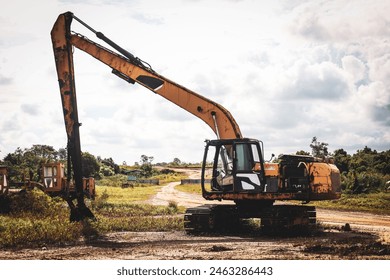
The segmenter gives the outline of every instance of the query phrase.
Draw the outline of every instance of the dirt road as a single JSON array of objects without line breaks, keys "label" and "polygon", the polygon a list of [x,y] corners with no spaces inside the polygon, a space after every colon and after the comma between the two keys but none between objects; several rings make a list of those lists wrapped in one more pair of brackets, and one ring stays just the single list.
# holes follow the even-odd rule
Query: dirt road
[{"label": "dirt road", "polygon": [[[152,198],[145,202],[155,205],[167,205],[171,202],[175,202],[179,206],[189,207],[193,207],[198,206],[204,204],[215,204],[215,201],[207,201],[200,195],[193,194],[179,191],[174,188],[181,183],[179,182],[172,182],[165,186],[162,186],[161,190]],[[220,203],[229,204],[233,203],[229,201],[225,201]]]},{"label": "dirt road", "polygon": [[[227,235],[212,235],[194,236],[188,235],[184,232],[127,232],[111,233],[92,241],[81,241],[76,246],[54,247],[47,246],[37,249],[4,250],[0,251],[0,259],[173,259],[177,260],[184,259],[390,259],[390,216],[383,216],[364,213],[348,212],[318,209],[318,220],[325,229],[314,233],[310,236],[290,237],[264,236],[260,233],[246,233]],[[190,207],[206,203],[200,195],[190,194],[177,191],[174,187],[179,183],[171,183],[162,187],[160,192],[146,203],[158,205],[167,205],[171,200],[182,206]],[[347,222],[351,225],[351,231],[345,231],[341,229]]]}]

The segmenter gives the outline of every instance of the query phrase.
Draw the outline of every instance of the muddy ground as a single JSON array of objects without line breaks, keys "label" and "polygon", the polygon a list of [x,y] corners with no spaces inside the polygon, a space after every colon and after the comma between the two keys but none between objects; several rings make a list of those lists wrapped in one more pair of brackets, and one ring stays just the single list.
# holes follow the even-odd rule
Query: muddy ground
[{"label": "muddy ground", "polygon": [[[0,251],[0,259],[81,259],[85,260],[94,259],[172,259],[176,260],[187,259],[285,259],[367,259],[390,259],[390,216],[376,215],[357,212],[351,212],[317,209],[317,217],[320,225],[319,229],[306,236],[267,236],[260,232],[227,234],[223,235],[189,235],[184,232],[121,232],[111,233],[91,241],[81,240],[77,245],[58,247],[46,246],[36,249],[9,249]],[[175,201],[180,205],[188,207],[199,205],[205,202],[200,196],[177,191],[174,187],[176,183],[165,185],[155,197],[145,203],[160,205],[168,204],[169,201]],[[345,227],[348,222],[350,229]],[[193,172],[191,176],[197,176]]]}]

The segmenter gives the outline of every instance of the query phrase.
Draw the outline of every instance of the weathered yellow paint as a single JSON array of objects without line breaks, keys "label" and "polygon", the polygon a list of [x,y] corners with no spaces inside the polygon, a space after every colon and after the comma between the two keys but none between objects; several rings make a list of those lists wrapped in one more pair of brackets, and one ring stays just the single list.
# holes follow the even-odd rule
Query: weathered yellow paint
[{"label": "weathered yellow paint", "polygon": [[267,177],[279,176],[279,165],[276,163],[264,163],[264,169],[266,178]]}]

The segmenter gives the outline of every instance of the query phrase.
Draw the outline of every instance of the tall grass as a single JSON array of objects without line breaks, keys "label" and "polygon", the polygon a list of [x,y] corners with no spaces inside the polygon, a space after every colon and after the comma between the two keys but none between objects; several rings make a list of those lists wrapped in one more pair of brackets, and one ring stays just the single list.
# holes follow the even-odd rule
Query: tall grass
[{"label": "tall grass", "polygon": [[109,216],[105,215],[97,214],[97,221],[91,223],[92,227],[99,233],[104,233],[118,231],[164,231],[183,230],[183,221],[182,217],[176,216],[147,216],[143,215],[139,216]]},{"label": "tall grass", "polygon": [[166,184],[170,182],[174,182],[179,181],[182,179],[188,178],[188,176],[184,173],[179,172],[176,172],[167,174],[162,174],[156,175],[151,177],[151,179],[159,179],[160,185],[162,185]]},{"label": "tall grass", "polygon": [[44,244],[51,244],[53,243],[62,244],[76,241],[81,235],[82,228],[78,223],[69,223],[69,212],[66,203],[57,198],[50,198],[39,190],[34,190],[23,193],[13,195],[10,197],[11,203],[11,213],[6,215],[0,215],[0,247],[5,247],[22,245],[37,246]]},{"label": "tall grass", "polygon": [[148,199],[157,193],[161,188],[161,186],[148,186],[142,187],[126,188],[122,188],[102,186],[96,186],[96,192],[98,197],[104,194],[108,196],[107,202],[115,204],[127,204],[131,202],[139,201],[143,201]]},{"label": "tall grass", "polygon": [[[90,221],[74,223],[69,222],[69,210],[67,205],[61,198],[51,198],[39,190],[35,190],[11,196],[10,213],[0,215],[0,247],[39,246],[54,244],[58,245],[65,244],[71,244],[77,241],[82,237],[86,238],[114,231],[160,231],[183,230],[182,216],[178,215],[184,211],[173,202],[166,206],[153,206],[143,202],[158,191],[160,187],[156,186],[148,187],[138,187],[125,189],[112,187],[97,187],[97,198],[89,205],[96,217],[96,221]],[[366,211],[390,215],[390,193],[378,193],[374,194],[348,195],[343,193],[341,200],[316,202],[312,203],[318,207],[357,211]],[[200,194],[200,185],[178,185],[178,189]]]},{"label": "tall grass", "polygon": [[82,231],[80,224],[68,222],[68,219],[64,220],[56,217],[55,219],[46,217],[42,218],[32,217],[8,217],[0,216],[0,247],[15,247],[24,245],[35,247],[50,244],[65,244],[74,242],[80,238]]},{"label": "tall grass", "polygon": [[[169,173],[159,173],[159,172],[155,170],[156,174],[148,178],[149,179],[157,179],[159,180],[159,184],[162,185],[166,184],[170,182],[180,181],[182,179],[187,178],[187,174],[180,172],[175,172],[173,171]],[[103,178],[97,181],[97,185],[101,186],[112,187],[121,187],[124,182],[125,184],[127,180],[127,176],[122,174],[115,174],[117,175],[103,177]],[[140,187],[146,187],[147,185],[140,183],[134,183],[135,186]]]},{"label": "tall grass", "polygon": [[332,209],[344,210],[353,211],[362,211],[374,213],[379,214],[390,215],[390,193],[386,193],[380,192],[382,193],[360,194],[342,194],[341,198],[337,200],[325,201],[312,202],[310,203],[318,207]]},{"label": "tall grass", "polygon": [[87,238],[113,231],[159,231],[182,230],[183,226],[182,217],[177,215],[180,211],[176,205],[162,206],[156,206],[140,203],[158,191],[159,187],[152,186],[126,189],[111,187],[97,187],[97,199],[88,204],[95,215],[96,221],[88,221],[73,223],[69,222],[69,210],[67,205],[61,198],[51,198],[39,190],[35,190],[20,194],[11,196],[11,213],[0,215],[0,247],[11,247],[26,246],[33,247],[51,244],[61,245],[74,243],[82,237]]},{"label": "tall grass", "polygon": [[201,195],[202,193],[201,185],[199,184],[184,184],[182,185],[178,185],[174,188],[180,191],[185,192],[196,194],[197,194]]},{"label": "tall grass", "polygon": [[152,195],[156,193],[161,187],[150,186],[148,187],[139,187],[122,189],[106,187],[101,187],[97,189],[97,199],[92,204],[95,214],[97,218],[97,222],[92,223],[92,226],[100,232],[119,231],[162,231],[179,230],[183,229],[182,217],[174,216],[180,212],[176,205],[160,206],[155,206],[148,204],[138,202],[146,200]]}]

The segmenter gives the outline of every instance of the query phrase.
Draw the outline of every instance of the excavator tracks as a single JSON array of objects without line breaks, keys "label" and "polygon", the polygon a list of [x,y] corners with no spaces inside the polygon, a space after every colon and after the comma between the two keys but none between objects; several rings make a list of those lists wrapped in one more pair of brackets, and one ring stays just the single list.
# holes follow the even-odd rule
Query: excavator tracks
[{"label": "excavator tracks", "polygon": [[234,205],[214,205],[204,205],[192,208],[188,208],[184,216],[184,226],[186,231],[190,233],[211,232],[215,232],[227,230],[232,229],[239,225],[239,217],[237,207]]},{"label": "excavator tracks", "polygon": [[260,218],[261,222],[261,231],[267,234],[284,235],[288,235],[294,233],[306,232],[312,229],[316,226],[316,211],[314,206],[290,205],[276,205],[262,208],[255,212],[250,213],[242,211],[235,205],[204,205],[187,209],[184,218],[184,226],[187,233],[200,233],[234,231],[240,228],[240,219],[247,218]]},{"label": "excavator tracks", "polygon": [[263,232],[268,233],[282,235],[287,235],[291,233],[297,233],[310,231],[311,229],[315,228],[316,224],[316,211],[314,206],[290,205],[276,205],[267,208],[262,211],[261,220],[261,228]]}]

